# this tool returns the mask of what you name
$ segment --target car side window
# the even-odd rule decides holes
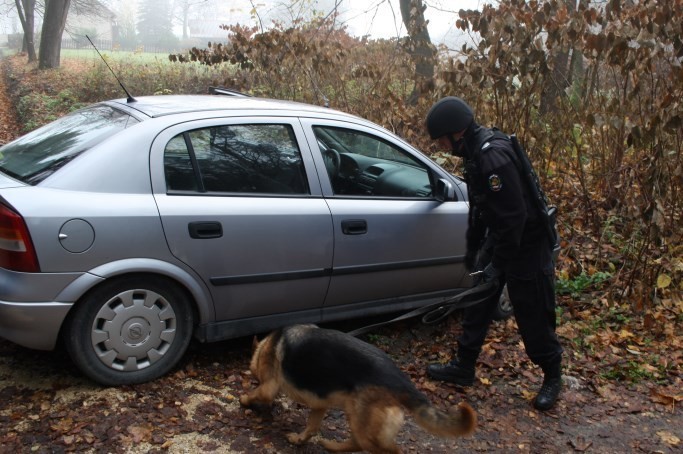
[[[245,125],[226,125],[192,130],[178,135],[169,141],[165,149],[164,162],[167,187],[167,191],[186,191],[220,193],[261,194],[309,194],[303,161],[291,126],[274,124],[249,124]]]
[[[128,114],[106,105],[95,105],[74,112],[31,132],[4,146],[0,152],[0,171],[29,185],[37,185],[81,154],[124,130],[139,121]]]
[[[183,134],[173,137],[173,139],[166,145],[164,159],[164,164],[167,190],[172,191],[198,191],[198,177],[195,173],[190,154]]]
[[[431,198],[433,192],[432,175],[427,166],[404,150],[376,136],[360,131],[342,128],[322,126],[314,126],[313,128],[335,195],[368,196],[411,198]]]

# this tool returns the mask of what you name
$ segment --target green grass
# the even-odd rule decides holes
[[[165,72],[167,69],[172,72],[177,71],[186,72],[193,72],[200,76],[212,75],[215,77],[235,66],[227,63],[209,66],[196,62],[190,62],[182,63],[169,61],[169,53],[156,53],[124,51],[99,51],[110,66],[133,68],[138,67],[153,67]],[[69,59],[90,62],[100,61],[100,57],[95,50],[91,49],[62,49],[61,54],[62,60]]]
[[[620,363],[613,365],[604,367],[600,375],[603,379],[618,381],[624,381],[632,383],[639,383],[645,381],[652,381],[657,379],[654,373],[646,369],[639,361],[630,360],[628,361],[621,361]]]
[[[558,279],[556,283],[556,289],[558,294],[563,295],[569,295],[576,298],[589,289],[597,290],[606,286],[613,275],[608,272],[597,272],[591,275],[582,272],[581,274],[571,279]]]
[[[108,60],[119,62],[132,63],[149,63],[162,62],[171,63],[168,59],[168,53],[154,53],[142,52],[120,51],[100,50],[100,53]],[[101,59],[93,47],[88,49],[61,49],[61,58],[88,59]]]
[[[109,61],[114,61],[118,63],[145,64],[161,62],[164,63],[171,63],[168,58],[169,53],[159,53],[143,52],[100,50],[100,53]],[[65,59],[100,60],[100,58],[94,48],[84,48],[82,49],[61,49],[60,58]],[[18,53],[17,49],[5,48],[0,47],[0,57],[10,56]],[[184,65],[193,65],[196,63],[189,62]]]

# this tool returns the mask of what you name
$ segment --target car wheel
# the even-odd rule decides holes
[[[193,324],[193,313],[185,295],[175,284],[165,279],[153,276],[138,276],[118,279],[103,284],[87,295],[79,302],[67,323],[65,338],[66,349],[77,367],[86,375],[97,382],[106,385],[119,385],[140,383],[152,380],[165,374],[178,363],[185,352],[191,339]]]
[[[508,288],[506,284],[502,291],[495,309],[493,316],[493,320],[504,320],[510,317],[513,313],[513,308],[508,292]]]

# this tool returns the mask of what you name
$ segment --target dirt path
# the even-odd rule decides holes
[[[30,351],[0,340],[0,452],[62,452],[66,451],[129,452],[322,453],[323,449],[313,443],[299,448],[288,444],[283,435],[303,426],[307,410],[286,399],[281,399],[270,409],[255,411],[240,408],[237,399],[244,389],[253,386],[247,371],[250,347],[249,339],[193,346],[177,372],[149,384],[118,388],[100,388],[82,378],[62,353]],[[436,359],[458,330],[454,320],[448,325],[430,327],[410,322],[384,330],[381,335],[372,336],[373,342],[388,351],[434,403],[443,407],[464,399],[478,411],[480,426],[472,437],[453,441],[432,437],[415,425],[410,416],[398,439],[405,452],[506,452],[539,453],[589,452],[598,453],[629,452],[661,453],[680,452],[683,424],[680,407],[653,402],[648,385],[628,386],[612,383],[597,386],[590,380],[575,374],[570,363],[565,377],[567,386],[556,409],[545,414],[535,411],[529,403],[540,382],[537,373],[525,359],[512,322],[496,326],[478,371],[479,383],[466,391],[428,380],[423,373],[425,365]],[[340,411],[327,415],[322,431],[325,436],[339,439],[345,436],[346,424]],[[426,352],[425,356],[416,359],[414,352]]]

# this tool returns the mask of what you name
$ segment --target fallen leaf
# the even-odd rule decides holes
[[[61,419],[56,423],[50,426],[51,429],[57,432],[61,433],[65,433],[69,431],[72,427],[73,426],[73,422],[72,418],[64,418],[62,419]]]
[[[438,389],[438,385],[434,382],[430,381],[426,381],[423,383],[421,383],[421,387],[426,390],[433,392],[434,392]]]
[[[671,284],[672,280],[670,276],[666,274],[660,274],[657,278],[657,288],[662,289],[667,288]]]
[[[631,332],[627,330],[623,329],[619,332],[619,338],[622,339],[630,338],[636,336]]]
[[[660,403],[666,405],[674,406],[676,402],[677,403],[683,401],[683,395],[679,394],[675,395],[662,390],[658,390],[653,388],[650,392],[650,397],[653,402]]]
[[[134,442],[137,443],[143,442],[147,442],[151,440],[152,432],[150,428],[145,426],[132,426],[128,427],[127,431],[132,437]]]
[[[583,452],[587,450],[592,446],[593,442],[591,441],[586,441],[583,437],[579,437],[575,440],[571,440],[570,443],[571,445],[576,451]]]
[[[667,443],[671,446],[678,446],[680,442],[679,438],[673,434],[667,431],[658,431],[657,434],[663,442]]]

